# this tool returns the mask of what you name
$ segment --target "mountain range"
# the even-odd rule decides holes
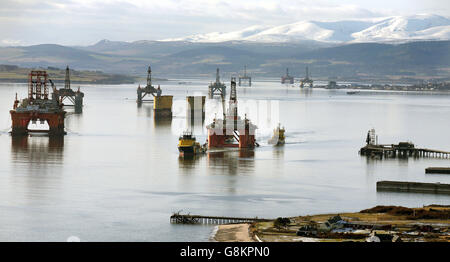
[[[340,21],[302,21],[285,25],[271,26],[252,26],[241,30],[229,32],[215,32],[204,34],[198,34],[179,38],[165,39],[161,41],[216,42],[233,41],[239,40],[243,41],[268,42],[290,42],[308,40],[336,43],[351,42],[402,42],[414,40],[450,40],[450,20],[442,16],[427,14],[422,15],[406,16],[396,16],[383,18]]]
[[[164,78],[183,76],[206,76],[214,79],[215,70],[218,66],[226,77],[241,73],[246,64],[248,73],[255,77],[280,77],[288,67],[290,74],[298,78],[304,76],[307,65],[313,77],[325,79],[394,79],[403,81],[415,81],[423,79],[437,78],[450,80],[450,43],[449,39],[450,25],[448,18],[434,15],[419,15],[410,17],[396,17],[368,20],[328,22],[300,22],[282,26],[271,27],[257,26],[234,32],[224,33],[214,33],[192,36],[186,38],[154,41],[144,40],[131,42],[103,40],[88,46],[66,46],[51,44],[0,47],[0,64],[15,65],[22,67],[54,67],[63,68],[67,65],[76,70],[100,70],[107,73],[145,76],[148,65],[152,66],[155,77]]]

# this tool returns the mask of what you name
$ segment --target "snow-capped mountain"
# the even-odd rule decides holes
[[[450,20],[444,17],[433,15],[415,15],[417,16],[399,17],[394,17],[383,20],[368,28],[359,32],[352,33],[352,36],[356,41],[361,42],[406,40],[426,40],[430,39],[437,40],[446,40],[450,39]]]
[[[201,42],[221,42],[237,40],[242,41],[269,42],[293,42],[305,40],[340,43],[345,42],[402,42],[416,40],[450,40],[450,19],[436,15],[415,15],[413,16],[398,16],[372,19],[325,22],[319,21],[304,21],[278,26],[253,26],[242,30],[230,32],[217,32],[193,35],[187,37],[172,39],[165,39],[160,41],[178,41]]]

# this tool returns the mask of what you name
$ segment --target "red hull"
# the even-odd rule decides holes
[[[229,147],[250,148],[254,148],[255,146],[255,137],[254,135],[246,134],[239,135],[239,144],[229,143],[226,141],[228,136],[226,135],[222,135],[227,131],[223,130],[222,134],[217,134],[213,129],[209,129],[208,132],[208,146],[211,147]]]
[[[33,111],[25,112],[17,112],[14,110],[10,111],[12,122],[12,128],[11,135],[25,135],[29,133],[28,127],[30,120],[46,120],[49,126],[49,130],[48,131],[49,135],[63,135],[67,133],[64,130],[64,120],[66,112],[64,111],[48,113],[37,112]]]

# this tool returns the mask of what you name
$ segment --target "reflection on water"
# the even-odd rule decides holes
[[[207,152],[207,163],[209,167],[215,171],[214,174],[219,173],[221,174],[234,175],[249,173],[253,171],[255,166],[254,159],[255,152],[252,150],[248,150],[243,149],[239,150],[228,151],[212,152]]]
[[[164,130],[168,130],[170,133],[170,129],[172,124],[172,119],[170,118],[154,118],[154,125],[155,129]]]
[[[181,171],[183,171],[195,169],[199,162],[199,159],[205,156],[202,154],[200,155],[191,155],[179,156],[179,167]]]
[[[137,109],[139,114],[142,115],[142,113],[146,113],[146,116],[149,117],[153,117],[153,103],[137,103]]]
[[[313,88],[299,88],[300,92],[299,90],[300,94],[302,94],[306,97],[307,97],[311,96],[313,92]]]
[[[276,146],[274,147],[273,148],[273,152],[272,150],[274,158],[278,160],[282,160],[284,157],[284,146]]]
[[[43,164],[51,162],[52,163],[58,162],[62,163],[63,159],[64,137],[60,136],[53,137],[43,136],[11,136],[11,154],[13,162],[20,162],[39,163]]]

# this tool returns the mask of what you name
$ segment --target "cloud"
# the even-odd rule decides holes
[[[20,40],[10,39],[1,39],[0,42],[0,46],[21,46],[25,44],[24,42]]]

